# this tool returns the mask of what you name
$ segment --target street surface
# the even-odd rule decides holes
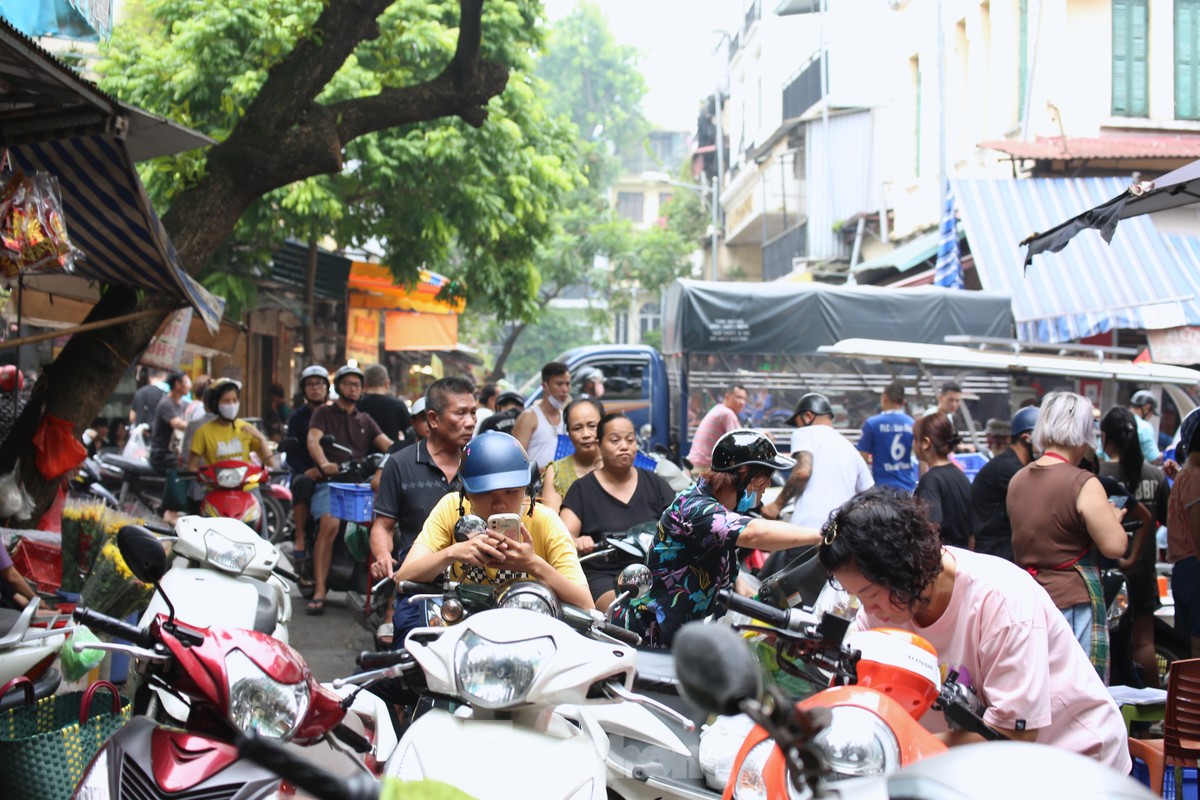
[[[344,607],[344,593],[330,592],[324,615],[310,616],[305,613],[306,601],[294,587],[292,594],[293,616],[289,627],[290,643],[305,659],[318,681],[329,681],[334,678],[347,676],[357,670],[354,661],[359,651],[373,649],[373,635],[357,623],[350,611]]]

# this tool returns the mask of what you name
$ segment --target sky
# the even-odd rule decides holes
[[[648,91],[643,103],[644,114],[656,128],[693,132],[700,102],[714,91],[718,73],[714,52],[721,36],[715,31],[733,24],[741,16],[739,0],[595,0],[607,16],[614,35],[619,43],[635,47],[641,55],[639,66],[646,80]],[[552,22],[570,13],[579,0],[544,0],[547,15]]]

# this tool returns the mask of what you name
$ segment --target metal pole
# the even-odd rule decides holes
[[[937,0],[935,9],[936,19],[937,66],[938,86],[938,194],[937,199],[938,219],[940,219],[946,196],[947,184],[945,94],[946,69],[945,64],[945,34],[943,20],[943,0]]]
[[[711,180],[711,187],[709,191],[711,218],[711,280],[718,281],[718,248],[719,236],[718,203],[718,188],[719,184],[718,177],[714,175]]]

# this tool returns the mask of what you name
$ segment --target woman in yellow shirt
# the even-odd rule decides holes
[[[464,491],[448,493],[435,507],[395,577],[397,581],[432,582],[448,571],[452,579],[464,582],[498,584],[524,576],[545,583],[564,603],[591,609],[593,604],[573,541],[559,517],[547,508],[533,502],[527,491],[532,479],[528,457],[515,437],[491,430],[474,438],[464,450],[460,475]],[[489,531],[463,541],[455,541],[455,523],[467,514],[475,514],[485,519],[501,512],[520,515],[519,540]]]

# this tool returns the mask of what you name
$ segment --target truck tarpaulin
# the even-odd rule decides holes
[[[947,334],[1011,338],[1014,332],[1010,297],[985,292],[948,290],[940,287],[893,289],[865,286],[844,287],[813,283],[739,283],[678,280],[665,291],[663,302],[664,319],[663,354],[723,353],[728,354],[806,354],[849,337],[942,344]]]

